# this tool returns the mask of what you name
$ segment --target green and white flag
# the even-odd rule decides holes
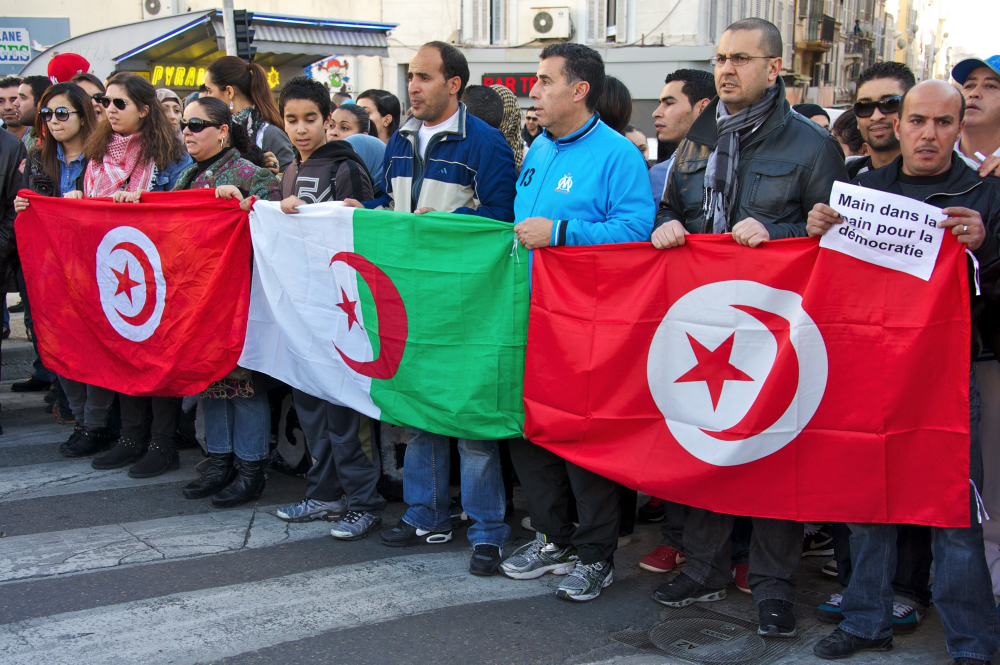
[[[422,215],[348,208],[334,202],[300,206],[296,215],[283,215],[277,202],[256,201],[250,219],[254,266],[247,334],[239,366],[263,372],[309,394],[341,404],[378,419],[440,434],[475,439],[520,437],[524,418],[522,392],[529,298],[527,251],[515,242],[512,224],[472,216],[436,213]]]

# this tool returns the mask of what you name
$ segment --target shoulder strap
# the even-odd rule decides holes
[[[281,182],[282,198],[286,198],[294,194],[295,188],[295,182],[297,178],[298,168],[299,164],[297,159],[291,163],[282,175]]]

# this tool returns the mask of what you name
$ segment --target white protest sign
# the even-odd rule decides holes
[[[937,227],[935,223],[946,218],[939,208],[914,199],[840,182],[834,182],[829,205],[843,217],[843,223],[834,226],[821,239],[820,246],[849,255],[869,263],[908,273],[926,281],[931,277],[946,229]]]

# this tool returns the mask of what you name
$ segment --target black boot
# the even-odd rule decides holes
[[[168,442],[153,441],[139,461],[129,469],[128,475],[133,478],[145,478],[158,476],[170,471],[179,469],[179,455],[172,440]]]
[[[106,428],[89,428],[83,427],[76,441],[72,443],[69,442],[59,450],[64,456],[72,458],[89,456],[109,449],[112,442],[112,433]]]
[[[148,445],[148,441],[139,442],[127,437],[121,437],[106,455],[96,458],[92,462],[92,468],[99,470],[116,469],[132,464],[141,459],[146,452]]]
[[[212,499],[212,504],[216,507],[223,508],[234,507],[255,499],[259,498],[264,488],[265,478],[264,472],[267,465],[267,460],[255,461],[248,461],[237,458],[235,464],[238,471],[238,475],[232,484],[217,494]]]
[[[74,426],[73,432],[67,441],[60,445],[59,452],[65,454],[65,450],[70,446],[74,445],[84,434],[84,428],[81,422]]]
[[[233,453],[218,454],[210,453],[207,466],[200,478],[185,486],[182,491],[183,495],[189,499],[197,499],[206,497],[216,494],[231,484],[238,474],[234,464],[234,457]]]

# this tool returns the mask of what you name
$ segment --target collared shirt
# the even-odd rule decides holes
[[[85,166],[85,158],[83,153],[69,163],[66,162],[65,154],[61,144],[57,144],[57,154],[60,164],[60,180],[59,184],[60,192],[60,196],[77,189],[76,184],[77,180],[84,170]]]
[[[954,150],[963,161],[969,166],[975,170],[978,170],[982,163],[974,156],[967,156],[960,150],[960,141],[956,141]],[[1000,148],[997,151],[993,153],[993,156],[1000,156]]]

